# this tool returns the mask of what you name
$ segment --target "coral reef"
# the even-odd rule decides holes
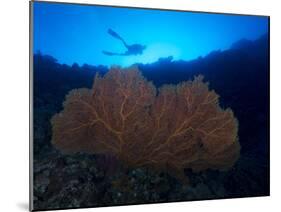
[[[233,168],[227,172],[223,172],[215,170],[208,170],[197,173],[188,170],[187,174],[190,182],[186,186],[169,174],[165,173],[160,173],[156,170],[149,170],[145,167],[128,169],[130,170],[121,169],[111,175],[106,175],[107,167],[99,165],[98,161],[102,155],[92,155],[84,153],[68,154],[62,154],[58,151],[52,149],[39,160],[34,160],[34,206],[36,210],[67,208],[88,207],[152,203],[180,201],[187,201],[219,198],[248,197],[255,193],[256,196],[263,196],[268,184],[264,179],[268,178],[265,165],[257,162],[255,157],[247,157],[245,164],[245,157],[241,156]]]
[[[239,157],[240,147],[237,134],[238,124],[231,109],[224,110],[219,106],[217,93],[208,89],[208,84],[203,82],[203,76],[198,76],[192,81],[183,82],[177,85],[164,85],[158,91],[152,83],[147,81],[135,67],[124,69],[114,67],[103,77],[96,75],[92,89],[81,88],[70,91],[63,105],[64,109],[53,117],[51,121],[53,133],[52,142],[55,147],[66,153],[87,152],[85,153],[111,155],[115,157],[128,167],[148,167],[157,169],[181,176],[185,167],[196,171],[211,169],[225,170],[231,167]]]

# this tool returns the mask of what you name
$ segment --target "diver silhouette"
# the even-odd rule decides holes
[[[102,50],[103,54],[110,56],[117,55],[122,56],[139,55],[143,53],[143,50],[147,47],[145,46],[140,44],[136,44],[128,45],[123,38],[111,29],[107,29],[109,30],[107,32],[113,37],[120,40],[124,45],[127,49],[127,51],[123,53],[116,53],[107,51],[103,51]]]

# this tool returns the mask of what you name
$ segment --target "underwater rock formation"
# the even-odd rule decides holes
[[[154,85],[146,80],[136,68],[121,69],[114,67],[103,77],[96,75],[92,89],[81,88],[70,91],[63,105],[64,109],[53,117],[51,121],[53,133],[52,142],[55,147],[65,153],[85,152],[92,154],[102,154],[111,155],[115,157],[128,167],[145,167],[154,168],[181,176],[185,167],[196,171],[211,169],[225,170],[233,166],[240,154],[240,146],[238,140],[238,123],[231,109],[225,109],[220,108],[217,95],[214,91],[210,91],[202,76],[195,77],[193,81],[188,81],[175,85],[164,85],[157,91]]]

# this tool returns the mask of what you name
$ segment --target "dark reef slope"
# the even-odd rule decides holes
[[[240,126],[240,141],[242,144],[242,151],[259,151],[266,154],[268,145],[264,142],[260,143],[254,138],[258,136],[263,136],[265,141],[268,136],[269,98],[269,75],[268,36],[264,35],[259,39],[255,41],[251,41],[243,39],[233,44],[231,50],[221,51],[213,51],[205,57],[190,61],[173,61],[172,56],[167,58],[160,58],[157,62],[149,64],[137,64],[145,77],[149,80],[153,81],[155,85],[160,86],[164,84],[175,84],[190,79],[199,74],[204,75],[205,81],[209,82],[211,88],[215,90],[221,97],[220,101],[223,107],[231,107],[238,118]],[[56,59],[50,56],[39,54],[34,54],[34,101],[35,113],[37,108],[48,107],[55,112],[60,111],[65,96],[72,88],[91,87],[96,71],[103,75],[108,69],[104,66],[94,66],[88,65],[78,66],[76,63],[71,66],[58,64]]]

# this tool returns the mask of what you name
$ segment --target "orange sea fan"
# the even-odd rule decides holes
[[[129,167],[138,167],[145,166],[167,171],[173,170],[180,174],[186,168],[190,168],[194,171],[209,169],[216,169],[223,170],[231,167],[239,157],[240,147],[237,136],[238,130],[238,124],[231,109],[222,110],[218,103],[218,96],[214,91],[210,91],[202,76],[195,77],[193,81],[184,82],[177,85],[165,85],[159,89],[158,94],[154,85],[146,80],[135,67],[126,69],[112,68],[104,77],[96,76],[93,89],[76,89],[69,92],[63,105],[64,109],[52,118],[53,135],[52,140],[53,145],[65,153],[85,152],[95,154],[108,154],[113,155]]]

